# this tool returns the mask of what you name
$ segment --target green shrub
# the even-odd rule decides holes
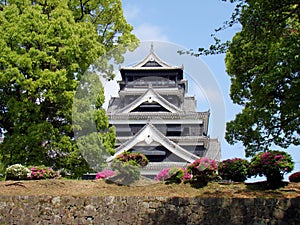
[[[114,180],[119,183],[126,184],[126,185],[134,182],[135,181],[139,180],[140,176],[140,168],[145,167],[149,162],[149,160],[141,153],[137,153],[125,152],[115,158],[111,164],[111,169],[116,171],[117,172],[115,176],[109,179],[110,180]]]
[[[6,180],[25,180],[29,178],[31,173],[30,169],[20,164],[16,164],[9,166],[6,170]]]
[[[284,174],[292,171],[294,167],[294,163],[292,160],[291,156],[287,153],[283,151],[270,151],[266,152],[263,152],[259,153],[252,158],[250,163],[249,172],[249,176],[266,176],[267,180],[268,185],[269,184],[270,188],[277,188],[281,186],[282,184],[283,176]]]
[[[61,169],[60,169],[57,171],[61,177],[68,178],[72,178],[71,174],[72,176],[72,174],[71,170],[70,170],[63,168]]]
[[[0,180],[1,180],[5,179],[5,175],[6,171],[5,165],[0,161]]]
[[[289,181],[292,182],[300,182],[300,171],[298,172],[296,172],[290,175],[289,177]]]
[[[236,158],[232,158],[234,159],[228,159],[223,161],[218,164],[218,172],[220,176],[221,176],[223,180],[228,180],[238,182],[243,182],[247,179],[249,163],[246,159]]]
[[[111,165],[111,168],[115,171],[117,172],[116,175],[111,178],[108,178],[108,180],[111,180],[116,182],[119,183],[127,185],[139,180],[140,176],[140,171],[135,161],[121,162],[117,160],[114,160]]]

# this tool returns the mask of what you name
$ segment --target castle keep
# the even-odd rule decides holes
[[[141,174],[149,177],[153,177],[164,168],[176,166],[183,167],[200,157],[207,157],[220,161],[220,145],[217,139],[209,138],[208,133],[209,111],[201,112],[196,111],[196,98],[187,96],[187,80],[184,79],[184,73],[183,66],[172,66],[161,60],[155,53],[152,45],[149,54],[140,62],[133,66],[120,68],[120,71],[122,79],[119,83],[120,89],[118,97],[111,97],[107,111],[110,124],[116,127],[117,140],[116,143],[116,153],[107,160],[110,161],[118,155],[125,151],[140,152],[147,156],[150,162],[141,172]]]

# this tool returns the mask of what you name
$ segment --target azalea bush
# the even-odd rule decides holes
[[[243,182],[247,179],[248,173],[249,162],[245,159],[237,158],[232,158],[234,159],[230,159],[224,160],[218,164],[218,172],[220,176],[221,176],[223,180],[228,180],[236,182]]]
[[[195,188],[206,186],[210,181],[219,180],[220,178],[217,171],[218,167],[217,162],[214,160],[207,158],[203,157],[196,160],[194,162],[187,166],[187,172],[192,176],[190,180],[188,181],[190,182],[192,186],[197,187]]]
[[[284,174],[288,173],[292,171],[294,167],[294,163],[291,156],[287,153],[282,151],[269,151],[267,152],[263,152],[259,153],[252,158],[250,163],[249,172],[249,176],[266,176],[267,180],[267,182],[271,188],[276,188],[281,186]]]
[[[24,180],[29,178],[31,173],[30,169],[20,164],[16,164],[12,165],[7,168],[6,169],[6,180]]]
[[[137,166],[144,167],[149,163],[149,161],[146,156],[139,152],[135,153],[129,152],[127,151],[122,154],[116,157],[116,160],[121,162],[125,162],[134,161],[131,163],[135,163]]]
[[[124,152],[115,158],[111,164],[111,169],[116,171],[118,173],[117,174],[114,179],[120,179],[116,182],[119,182],[123,184],[128,184],[132,183],[140,178],[140,168],[145,167],[149,162],[149,160],[142,153],[138,153]]]
[[[169,174],[170,168],[168,168],[170,167],[166,168],[160,171],[155,178],[156,181],[163,181],[169,178],[170,176]]]
[[[156,181],[164,181],[168,184],[169,183],[179,183],[183,182],[192,184],[190,185],[197,188],[205,186],[209,182],[214,180],[218,180],[219,178],[217,171],[218,167],[217,162],[208,158],[199,158],[192,163],[187,166],[187,168],[175,167],[167,168],[161,171],[160,172],[155,178]]]
[[[107,179],[115,175],[115,172],[111,170],[104,170],[100,172],[99,171],[96,175],[96,179],[95,177],[96,180],[101,179]]]
[[[54,171],[52,168],[44,166],[30,166],[29,168],[24,166],[20,164],[15,164],[11,166],[9,166],[6,170],[6,179],[9,180],[25,180],[29,179],[33,180],[44,179],[51,179],[60,177],[60,176],[59,172]]]
[[[292,182],[300,182],[300,171],[298,172],[296,172],[290,175],[289,177],[289,181]]]
[[[111,165],[111,168],[116,171],[116,176],[108,180],[114,181],[118,183],[125,184],[125,185],[133,183],[135,181],[139,180],[140,176],[140,172],[139,168],[135,162],[131,160],[132,161],[125,162],[121,162],[117,160],[114,160]]]
[[[30,174],[29,179],[35,180],[42,179],[51,179],[60,177],[60,176],[59,172],[54,171],[52,168],[42,165],[40,166],[31,166],[30,169],[31,173]]]
[[[176,167],[172,167],[170,168],[166,168],[159,172],[155,178],[156,181],[164,181],[167,183],[176,183],[187,182],[191,179],[192,175],[187,172],[186,168]]]

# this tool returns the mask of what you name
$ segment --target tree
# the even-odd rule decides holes
[[[20,0],[0,1],[0,122],[1,131],[4,135],[4,140],[0,147],[3,162],[7,165],[17,163],[21,163],[25,165],[34,164],[40,164],[69,169],[78,174],[89,167],[80,154],[75,142],[72,124],[72,105],[75,91],[81,78],[90,65],[98,58],[112,49],[120,45],[137,44],[137,39],[131,32],[132,28],[126,21],[122,13],[121,0],[72,0],[68,1],[58,0],[42,0],[38,1]],[[101,112],[97,119],[108,126],[107,119]],[[117,60],[122,60],[120,51],[111,57]],[[111,138],[112,146],[115,138]],[[108,140],[105,145],[110,145]]]
[[[105,109],[101,107],[104,102],[104,91],[98,74],[88,69],[82,78],[77,88],[75,96],[73,100],[72,118],[73,122],[73,130],[75,134],[76,141],[79,151],[94,171],[100,171],[107,166],[106,159],[115,153],[114,146],[115,148],[115,127],[109,127],[108,118],[105,111]]]
[[[300,144],[299,133],[300,135],[300,81],[299,77],[300,69],[300,57],[299,53],[300,41],[300,5],[298,1],[293,1],[289,0],[281,1],[275,0],[266,2],[267,1],[246,1],[241,12],[239,20],[243,27],[241,31],[236,34],[230,44],[226,54],[226,65],[227,71],[231,79],[231,90],[230,95],[234,103],[238,104],[244,107],[241,113],[237,114],[235,119],[227,123],[226,140],[232,144],[238,141],[242,141],[245,147],[247,155],[252,155],[257,151],[265,151],[273,144],[286,148],[292,144],[296,145]]]
[[[272,145],[277,145],[283,148],[287,148],[291,145],[299,145],[300,123],[300,81],[299,77],[300,65],[299,46],[300,48],[300,6],[299,1],[291,0],[274,0],[270,1],[256,0],[230,0],[230,2],[236,4],[236,8],[230,20],[225,22],[223,27],[215,30],[218,31],[231,27],[238,22],[242,25],[241,31],[235,34],[232,40],[223,42],[214,35],[215,43],[208,49],[199,48],[198,53],[193,53],[195,56],[222,53],[226,52],[226,64],[227,72],[231,79],[231,85],[230,96],[234,103],[243,106],[242,112],[236,115],[235,119],[227,123],[226,130],[226,139],[231,145],[241,140],[246,148],[246,156],[254,155],[258,151],[266,151]]]

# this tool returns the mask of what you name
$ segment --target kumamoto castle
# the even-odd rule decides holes
[[[206,157],[220,161],[220,144],[217,139],[213,139],[208,136],[209,112],[196,112],[196,101],[195,97],[186,96],[188,84],[183,75],[184,73],[183,66],[172,66],[161,60],[155,53],[152,44],[149,54],[141,61],[133,66],[120,68],[120,71],[122,79],[119,83],[120,89],[118,97],[111,97],[107,111],[110,124],[116,127],[116,153],[108,159],[108,162],[125,151],[140,152],[147,156],[150,162],[146,167],[142,169],[141,174],[148,177],[155,177],[163,168],[176,166],[183,167],[192,162],[200,157]]]

